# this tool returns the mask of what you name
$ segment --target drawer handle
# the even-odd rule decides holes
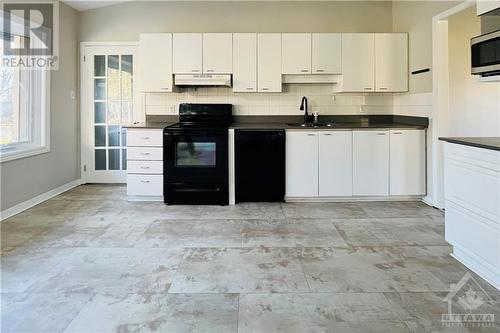
[[[141,155],[146,156],[150,155],[150,153],[148,152],[141,152]]]
[[[150,169],[150,167],[146,166],[141,166],[141,169]]]
[[[247,90],[254,90],[254,88],[249,88],[251,87],[247,88],[245,89]]]
[[[316,134],[307,134],[307,136],[316,136]]]
[[[212,69],[207,69],[206,72],[214,72],[214,70]]]
[[[372,90],[372,88],[365,87],[364,90]]]
[[[263,91],[265,91],[269,90],[269,88],[262,88]]]
[[[141,180],[141,183],[150,183],[150,181],[148,180]]]
[[[318,69],[314,71],[318,72],[324,72],[324,70],[322,69]]]
[[[301,72],[306,73],[310,71],[306,69],[302,69],[304,70],[301,70]]]
[[[386,133],[377,133],[377,135],[386,135]]]
[[[404,134],[401,132],[393,132],[393,134]]]
[[[326,136],[331,136],[334,134],[328,133],[326,133],[322,135]]]
[[[199,70],[190,70],[193,72],[199,72]]]
[[[152,138],[145,136],[147,137],[141,137],[141,139],[146,140],[148,140]]]
[[[167,87],[163,87],[163,88],[160,89],[163,90],[167,90],[167,91],[171,89]]]
[[[383,87],[378,88],[381,90],[386,90],[389,88]]]

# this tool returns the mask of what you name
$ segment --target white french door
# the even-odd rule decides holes
[[[142,121],[143,117],[139,102],[140,96],[136,79],[137,67],[137,45],[103,45],[82,45],[81,87],[81,122],[82,144],[82,181],[86,183],[126,183],[126,129],[122,125],[136,121]]]

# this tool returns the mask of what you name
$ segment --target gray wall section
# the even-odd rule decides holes
[[[83,12],[81,16],[81,41],[133,41],[138,40],[140,32],[388,32],[392,31],[392,2],[364,1],[302,2],[143,2],[127,3]]]
[[[60,2],[60,25],[59,29],[60,45],[60,63],[59,70],[51,72],[51,141],[50,145],[51,151],[48,153],[2,163],[0,167],[1,181],[1,192],[0,209],[4,210],[72,181],[80,178],[79,172],[80,156],[78,102],[70,98],[70,90],[78,91],[78,35],[79,13],[66,5]]]

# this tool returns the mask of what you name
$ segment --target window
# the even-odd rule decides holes
[[[50,74],[48,70],[19,67],[10,67],[0,66],[0,162],[29,156],[49,151],[49,135],[48,118],[50,95],[49,82]],[[0,53],[3,58],[3,38],[17,48],[29,42],[28,38],[21,36],[4,34],[0,43]]]

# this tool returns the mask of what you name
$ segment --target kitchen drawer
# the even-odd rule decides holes
[[[131,160],[127,160],[127,172],[130,174],[163,174],[163,161],[151,161]]]
[[[163,196],[163,175],[149,175],[131,174],[127,174],[127,195],[132,196]]]
[[[127,160],[140,160],[159,161],[163,161],[163,148],[159,147],[127,147]]]
[[[155,146],[162,147],[163,143],[163,130],[159,129],[129,129],[127,132],[127,145],[130,146],[142,147]]]

